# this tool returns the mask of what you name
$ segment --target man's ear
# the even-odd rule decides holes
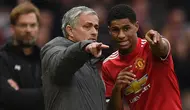
[[[14,38],[15,30],[15,25],[10,25],[10,28],[9,28],[11,35],[13,35]]]
[[[139,23],[140,22],[136,21],[135,26],[138,32],[139,28]]]
[[[73,37],[72,27],[69,25],[66,26],[66,31],[68,35],[67,37]]]
[[[10,29],[9,27],[11,33],[13,34],[14,32],[15,34],[14,27],[15,29],[14,25],[10,25]]]
[[[110,26],[108,26],[108,31],[111,36]]]

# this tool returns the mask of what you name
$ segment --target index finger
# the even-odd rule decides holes
[[[100,48],[102,49],[106,49],[110,47],[109,46],[104,44],[102,44]]]
[[[153,38],[155,35],[155,31],[152,30],[148,31],[145,35],[145,37],[147,41],[152,43],[153,44],[154,43]]]
[[[128,71],[131,67],[132,69],[132,65],[131,65],[127,67],[122,70],[121,72]]]
[[[146,40],[150,42],[153,42],[150,36],[151,36],[148,32],[145,36]]]

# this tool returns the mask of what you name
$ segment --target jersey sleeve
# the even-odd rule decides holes
[[[162,38],[165,42],[166,40],[167,45],[168,43],[169,48],[166,56],[162,57],[158,57],[152,54],[152,52],[149,44],[146,40],[146,43],[144,43],[145,47],[144,45],[145,48],[143,49],[147,52],[149,52],[147,53],[153,55],[154,58],[158,58],[162,61],[167,61],[165,60],[170,59],[171,53],[171,46],[169,42],[166,38]],[[145,41],[143,38],[142,42]]]
[[[170,56],[171,56],[171,46],[169,42],[166,38],[161,38],[164,40],[168,43],[169,47],[168,52],[166,56],[164,58],[160,57],[160,59],[164,61],[165,60]]]
[[[107,69],[105,65],[103,63],[102,68],[102,77],[105,84],[106,90],[106,95],[105,93],[106,97],[106,98],[110,98],[112,94],[112,90],[114,86],[114,81],[110,74],[110,73]]]

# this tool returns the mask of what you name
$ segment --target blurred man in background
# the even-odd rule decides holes
[[[40,14],[39,9],[31,3],[29,2],[23,2],[17,6],[11,11],[10,15],[11,29],[13,33],[11,41],[8,41],[7,44],[2,47],[0,51],[0,76],[1,80],[0,85],[0,102],[4,109],[7,110],[43,110],[44,106],[43,101],[43,95],[41,89],[41,71],[40,54],[40,50],[36,45],[36,40],[38,36],[39,33],[40,21],[39,22]]]

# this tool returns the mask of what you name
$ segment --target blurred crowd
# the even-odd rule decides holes
[[[100,23],[99,36],[98,40],[106,44],[110,45],[110,49],[104,52],[105,56],[107,56],[114,51],[114,43],[109,35],[107,28],[106,20],[107,14],[110,8],[116,4],[122,3],[129,4],[135,11],[137,15],[137,19],[140,25],[139,37],[143,37],[146,32],[150,29],[154,29],[157,30],[165,37],[170,41],[175,68],[176,73],[178,78],[181,92],[181,97],[183,106],[183,110],[190,110],[190,71],[189,67],[190,63],[190,47],[190,27],[189,23],[190,19],[190,6],[189,8],[190,0],[167,0],[169,1],[161,0],[32,0],[33,3],[40,8],[41,14],[41,20],[40,35],[37,41],[37,46],[41,47],[47,42],[53,38],[58,36],[62,36],[61,28],[61,20],[64,13],[74,6],[83,5],[93,8],[98,14],[100,19]],[[12,8],[16,5],[26,0],[1,0],[0,3],[0,45],[3,45],[10,37],[12,32],[9,28],[10,23],[9,20],[9,14]]]

